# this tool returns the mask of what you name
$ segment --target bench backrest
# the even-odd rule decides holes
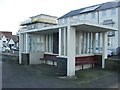
[[[83,57],[76,57],[75,60],[76,65],[83,64],[89,64],[94,63],[98,63],[98,61],[95,56],[87,56]]]
[[[55,61],[57,61],[57,56],[56,58],[57,55],[48,54],[44,54],[44,60]]]

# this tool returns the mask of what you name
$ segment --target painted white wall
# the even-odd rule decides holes
[[[44,62],[39,59],[41,58],[43,53],[41,52],[33,52],[31,53],[30,54],[30,58],[29,56],[30,62],[28,63],[33,64],[40,64]]]
[[[92,13],[88,13],[84,14],[84,20],[92,23],[98,23],[98,12],[90,12]],[[94,19],[93,17],[93,13],[95,13]]]
[[[113,15],[111,13],[113,8],[111,9],[104,10],[99,12],[99,23],[101,23],[105,20],[113,19],[112,20],[116,23],[112,26],[115,28],[118,28],[118,8],[114,8],[116,13]],[[109,43],[112,45],[111,48],[117,48],[118,46],[118,31],[116,31],[115,34],[115,36],[111,37],[109,37],[110,41],[113,41]],[[103,16],[103,12],[106,12],[106,16],[104,18]]]
[[[30,46],[27,47],[30,47],[31,46],[31,51],[30,49],[28,50],[31,52],[42,52],[40,51],[47,52],[53,52],[52,49],[53,51],[52,47],[53,49],[53,34],[31,34],[30,37],[31,37],[31,41],[29,41],[29,44]]]

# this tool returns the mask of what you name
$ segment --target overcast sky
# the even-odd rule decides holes
[[[0,31],[12,31],[14,35],[15,33],[16,35],[16,33],[19,29],[19,25],[21,21],[23,21],[28,18],[32,16],[34,16],[40,14],[46,14],[55,16],[59,17],[63,15],[72,10],[78,9],[84,7],[93,5],[102,3],[112,1],[110,0],[0,0]]]

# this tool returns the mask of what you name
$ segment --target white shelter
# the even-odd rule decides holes
[[[58,57],[66,58],[67,60],[67,76],[73,76],[75,75],[76,65],[76,58],[87,57],[96,55],[96,34],[98,34],[98,36],[102,36],[102,39],[99,38],[99,40],[98,45],[101,40],[102,42],[102,68],[106,67],[105,66],[105,60],[107,57],[107,43],[108,41],[107,36],[108,38],[107,32],[110,31],[115,31],[118,29],[110,27],[101,25],[100,24],[92,23],[84,21],[84,22],[77,21],[73,22],[73,19],[69,18],[67,18],[67,23],[63,25],[57,25],[53,26],[45,27],[39,29],[25,30],[20,32],[20,39],[19,62],[21,65],[22,61],[22,53],[28,53],[29,55],[29,64],[37,64],[44,63],[39,59],[44,56],[42,56],[41,52],[44,52],[44,54],[48,54],[55,55]]]

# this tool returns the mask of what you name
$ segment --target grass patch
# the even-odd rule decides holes
[[[57,72],[57,67],[49,65],[43,64],[39,64],[41,65],[26,65],[25,67],[30,70],[31,70],[37,74],[42,74],[44,76],[51,78],[57,78],[62,79],[58,77],[63,77],[62,80],[67,81],[77,82],[84,83],[92,81],[97,79],[102,78],[106,76],[113,74],[111,73],[113,72],[102,69],[98,68],[94,68],[83,70],[76,71],[76,77],[74,78],[68,78],[64,76],[61,76],[56,74]]]
[[[105,69],[107,70],[116,72],[120,72],[120,68],[119,70],[120,66],[119,67],[120,63],[120,60],[107,59],[106,58],[105,65],[106,66]]]
[[[31,70],[38,74],[41,74],[45,76],[53,77],[57,77],[56,73],[57,71],[57,67],[50,65],[44,64],[41,64],[37,65],[25,65],[24,67],[28,69],[29,70]]]
[[[76,71],[76,77],[78,77],[74,80],[78,81],[83,82],[83,83],[92,81],[103,77],[111,74],[111,72],[101,69],[97,69],[93,68],[95,69],[88,69],[84,70]]]
[[[97,79],[102,78],[106,76],[111,75],[112,73],[111,71],[103,70],[105,69],[96,68],[93,68],[89,69],[76,71],[76,78],[71,79],[73,78],[68,79],[68,78],[61,79],[61,80],[73,82],[83,83],[90,82]],[[55,79],[60,79],[59,77],[61,76],[55,73],[57,73],[57,67],[55,66],[44,64],[40,64],[38,65],[23,65],[23,67],[27,69],[31,72],[31,71],[35,74],[39,76],[40,75],[42,75],[44,77],[50,78],[54,80]],[[11,63],[14,61],[17,61],[17,58],[15,57],[10,57],[12,58],[7,59],[9,58],[6,58],[6,62]]]

